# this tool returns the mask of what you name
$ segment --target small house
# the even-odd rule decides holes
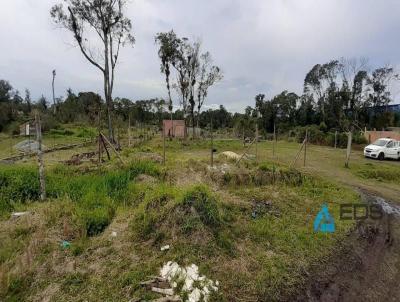
[[[184,138],[186,135],[186,130],[185,121],[183,120],[163,120],[163,127],[164,135],[167,137],[173,137]]]
[[[20,128],[20,136],[32,136],[36,135],[36,128],[34,123],[32,122],[26,122],[22,124],[21,124],[19,128]]]

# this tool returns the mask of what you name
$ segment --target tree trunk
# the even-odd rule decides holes
[[[196,126],[199,130],[200,129],[199,125],[200,113],[198,113],[196,122]]]
[[[346,158],[345,167],[348,168],[349,168],[349,161],[351,152],[352,138],[352,133],[351,129],[348,133],[348,138],[346,154]]]
[[[191,111],[192,127],[192,133],[194,139],[196,137],[195,128],[195,119],[194,110]]]
[[[105,68],[104,69],[104,86],[106,103],[107,107],[108,121],[109,141],[113,143],[115,143],[113,130],[112,123],[112,116],[111,118],[112,112],[112,93],[110,81],[109,57],[109,49],[108,38],[107,38],[104,43],[105,46],[104,51]],[[108,33],[104,31],[104,37],[108,37]]]

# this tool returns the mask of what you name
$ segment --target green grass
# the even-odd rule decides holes
[[[54,299],[60,301],[83,300],[129,300],[134,298],[151,299],[158,297],[138,284],[157,274],[160,267],[167,261],[176,261],[181,265],[198,264],[202,275],[221,282],[221,291],[210,301],[234,301],[238,297],[254,301],[280,301],[302,287],[312,266],[323,261],[338,250],[353,226],[352,222],[338,220],[340,203],[359,202],[359,196],[336,179],[336,175],[349,177],[359,166],[353,161],[350,170],[338,165],[343,151],[309,146],[308,166],[304,168],[297,164],[298,170],[287,168],[298,150],[299,144],[278,142],[277,157],[272,157],[271,145],[267,142],[258,144],[259,161],[246,160],[238,167],[232,167],[225,176],[209,174],[207,167],[210,155],[209,143],[204,141],[185,143],[168,140],[166,168],[149,161],[131,161],[140,152],[163,154],[159,138],[141,146],[124,150],[124,157],[130,164],[123,167],[113,161],[101,168],[84,172],[80,168],[57,165],[46,170],[49,202],[38,203],[37,167],[22,166],[0,167],[0,182],[3,212],[7,214],[13,209],[28,209],[37,213],[30,225],[17,225],[0,218],[0,236],[0,259],[4,265],[0,267],[7,273],[20,262],[27,244],[35,239],[37,246],[31,267],[36,283],[30,283],[29,275],[13,275],[14,281],[0,287],[0,300],[9,301],[43,299],[41,295],[50,285],[55,287]],[[327,203],[336,223],[336,232],[332,234],[320,234],[313,231],[313,220],[323,203]],[[243,147],[240,141],[215,141],[218,152],[229,150],[242,154]],[[68,249],[62,249],[58,240],[67,234],[72,246]],[[136,182],[139,173],[155,177],[156,182]],[[216,167],[229,163],[216,157],[215,162]],[[255,205],[266,201],[268,205],[259,210]],[[171,246],[170,250],[161,252],[160,247],[167,244]],[[117,238],[110,237],[110,230],[117,230]],[[76,263],[76,269],[67,269],[68,263]],[[194,182],[199,177],[201,185]],[[15,290],[18,283],[22,290]]]
[[[380,182],[389,182],[393,183],[400,184],[400,167],[382,165],[380,166],[371,163],[367,163],[359,166],[354,170],[354,174],[364,179],[376,180]]]
[[[76,216],[89,237],[101,233],[108,225],[114,217],[116,205],[123,203],[127,204],[125,199],[128,194],[128,188],[135,177],[142,173],[154,176],[160,175],[160,170],[151,162],[136,161],[131,163],[125,168],[115,171],[101,171],[94,173],[83,175],[79,175],[79,171],[71,168],[57,167],[46,172],[46,190],[49,198],[67,197],[78,204]],[[0,214],[5,215],[15,208],[16,205],[39,200],[39,188],[38,173],[36,167],[15,167],[11,166],[0,169]]]

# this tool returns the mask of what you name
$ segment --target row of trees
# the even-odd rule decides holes
[[[260,127],[272,133],[275,124],[280,129],[287,130],[296,126],[303,126],[312,124],[323,125],[323,128],[344,131],[352,129],[361,129],[365,127],[381,129],[390,126],[394,126],[399,123],[399,116],[387,110],[387,107],[392,100],[391,88],[400,77],[391,66],[380,67],[369,73],[366,59],[343,59],[333,60],[324,64],[317,64],[305,75],[303,94],[299,95],[292,92],[284,91],[267,101],[264,94],[258,94],[255,98],[255,107],[246,107],[246,114],[255,117],[259,114]]]
[[[171,31],[159,33],[155,36],[155,40],[159,47],[158,53],[161,63],[161,72],[165,75],[165,79],[168,96],[168,106],[172,120],[173,104],[171,88],[177,92],[185,121],[190,120],[193,128],[195,125],[200,126],[200,113],[208,93],[209,88],[217,82],[221,80],[223,76],[221,70],[218,66],[213,65],[211,54],[207,51],[201,54],[201,43],[198,41],[192,42],[186,38],[179,38],[172,29]]]
[[[108,124],[110,140],[114,140],[112,121],[114,112],[114,102],[112,96],[115,74],[120,48],[127,44],[133,45],[135,40],[132,34],[132,23],[124,14],[124,10],[127,0],[63,0],[67,7],[63,8],[63,3],[53,6],[50,12],[52,18],[55,23],[71,32],[83,56],[102,73],[104,84],[104,94],[107,107]],[[165,74],[166,83],[168,94],[168,106],[172,120],[173,103],[171,95],[171,88],[176,90],[179,96],[185,122],[189,117],[194,127],[195,119],[197,115],[197,126],[200,122],[199,116],[208,93],[208,89],[222,78],[221,68],[212,64],[212,59],[209,52],[201,53],[201,45],[199,41],[192,42],[185,38],[179,38],[172,29],[170,32],[158,33],[155,37],[155,41],[159,46],[158,54],[161,61],[161,72]],[[118,100],[117,104],[123,100]],[[95,36],[98,40],[94,41]],[[99,47],[94,48],[95,44]]]

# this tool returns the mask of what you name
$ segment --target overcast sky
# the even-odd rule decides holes
[[[179,36],[201,39],[204,50],[210,51],[216,64],[224,71],[224,80],[210,89],[207,105],[223,104],[230,110],[242,111],[247,105],[254,106],[254,95],[264,92],[269,98],[283,90],[301,93],[305,74],[315,63],[324,63],[334,58],[347,57],[367,57],[372,68],[388,63],[400,67],[400,0],[200,0],[130,0],[125,14],[132,20],[136,45],[122,50],[117,71],[114,96],[141,99],[166,96],[164,77],[161,73],[154,38],[155,33],[174,29]],[[29,89],[34,99],[44,95],[50,99],[51,93],[51,71],[57,69],[56,95],[61,97],[69,86],[75,91],[94,91],[102,94],[102,76],[97,69],[89,64],[74,45],[71,33],[58,28],[52,23],[49,13],[50,7],[62,0],[1,0],[0,13],[0,79],[6,79],[23,94],[25,88]],[[400,98],[396,91],[396,103]]]

